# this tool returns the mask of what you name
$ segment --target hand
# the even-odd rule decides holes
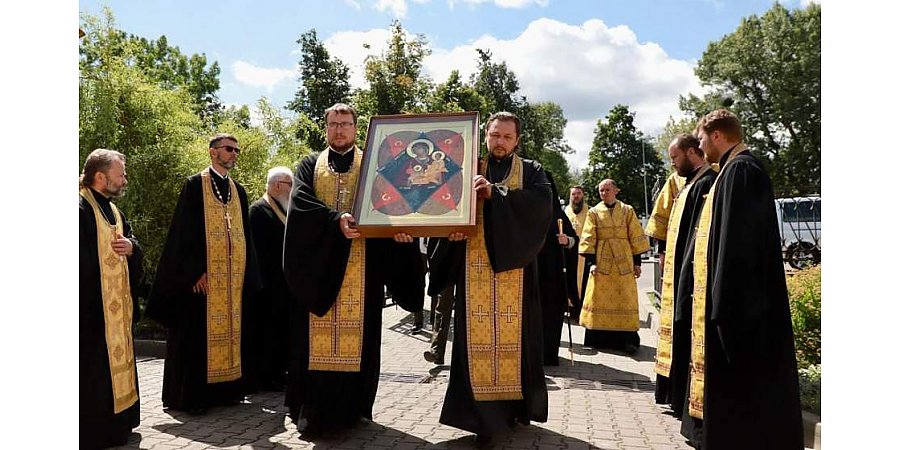
[[[340,218],[340,227],[342,232],[347,239],[359,238],[361,235],[355,227],[356,222],[352,215],[348,213],[343,213]]]
[[[117,255],[124,256],[131,256],[133,252],[133,245],[131,241],[119,233],[116,233],[116,238],[111,244],[112,249]]]
[[[641,267],[640,265],[636,265],[635,264],[634,269],[635,278],[639,278],[641,275]]]
[[[451,241],[459,241],[467,239],[467,237],[464,233],[460,232],[449,233],[448,240]]]
[[[192,289],[194,293],[203,293],[204,295],[208,294],[208,290],[207,273],[204,273],[195,284]]]
[[[569,242],[569,238],[567,235],[563,234],[558,234],[557,236],[559,244],[564,246],[568,246]]]
[[[595,273],[597,266],[595,265],[591,265],[589,270],[590,274],[591,275],[595,275]]]
[[[395,233],[394,238],[395,242],[402,243],[412,243],[415,239],[410,235],[406,233]]]
[[[572,299],[567,299],[567,304],[569,308],[573,308],[574,306],[571,300]]]
[[[485,199],[491,199],[492,193],[492,189],[493,185],[482,175],[476,175],[473,179],[473,187],[475,190],[478,197]]]
[[[659,255],[659,260],[660,272],[662,273],[664,268],[665,254],[665,252],[660,252]]]

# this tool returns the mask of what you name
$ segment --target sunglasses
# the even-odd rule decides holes
[[[225,149],[227,152],[232,153],[240,154],[241,153],[241,149],[237,147],[231,146],[217,146],[216,149]]]

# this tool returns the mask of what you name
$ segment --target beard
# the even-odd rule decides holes
[[[113,186],[108,181],[103,190],[103,194],[110,198],[119,198],[124,195],[126,186],[125,185]]]
[[[333,142],[328,142],[329,147],[335,151],[342,154],[353,147],[354,146],[354,142],[352,141],[348,141],[347,143],[343,145],[339,145]]]
[[[573,211],[577,214],[582,210],[584,204],[584,200],[579,201],[572,201],[572,207]]]

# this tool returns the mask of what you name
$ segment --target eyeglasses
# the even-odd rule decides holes
[[[326,124],[327,128],[332,129],[338,128],[340,129],[347,128],[351,127],[355,125],[353,122],[329,122]]]
[[[240,154],[241,153],[241,149],[237,147],[231,146],[217,146],[216,149],[225,149],[227,152],[232,153]]]

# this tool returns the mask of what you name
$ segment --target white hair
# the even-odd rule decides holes
[[[284,175],[292,179],[293,174],[291,170],[287,167],[283,166],[278,166],[272,168],[268,170],[267,177],[267,186],[272,186],[277,180],[280,175]]]

